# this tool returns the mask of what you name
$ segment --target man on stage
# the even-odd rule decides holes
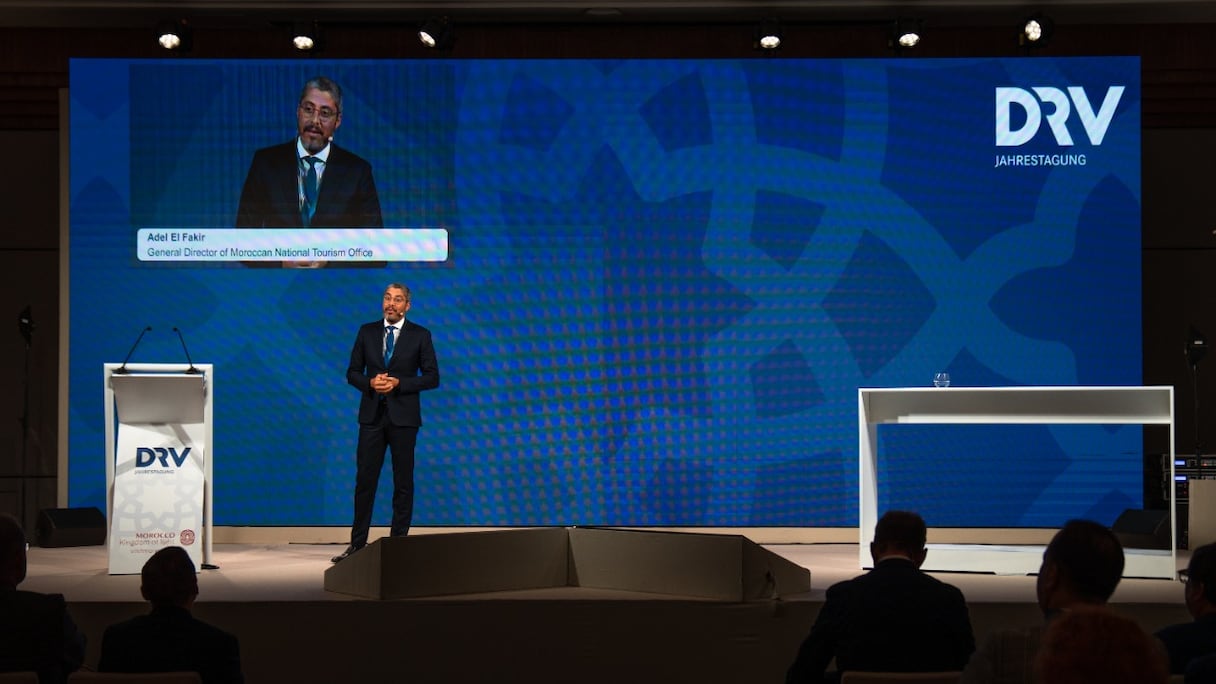
[[[411,305],[411,291],[402,284],[392,283],[385,289],[382,302],[384,318],[361,326],[356,337],[347,372],[347,381],[360,390],[359,431],[356,454],[357,466],[353,521],[350,544],[344,552],[331,560],[336,563],[363,547],[367,542],[377,484],[387,448],[392,454],[394,488],[391,536],[405,536],[408,532],[412,517],[414,452],[418,430],[421,425],[420,392],[438,387],[440,381],[437,360],[429,330],[405,319]]]

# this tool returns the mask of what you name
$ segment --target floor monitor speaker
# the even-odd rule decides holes
[[[1119,516],[1111,528],[1124,547],[1147,549],[1171,549],[1170,515],[1168,510],[1125,509]]]
[[[106,536],[106,522],[104,514],[97,507],[83,507],[81,508],[50,508],[41,510],[37,520],[34,540],[37,546],[47,548],[99,545],[104,544]]]

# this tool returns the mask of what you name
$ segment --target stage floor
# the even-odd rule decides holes
[[[213,561],[220,569],[200,572],[200,602],[243,601],[343,601],[360,599],[323,590],[323,572],[330,567],[330,558],[344,549],[344,544],[283,544],[218,544],[213,547]],[[66,548],[30,548],[28,577],[22,589],[64,594],[69,602],[139,601],[139,575],[108,575],[106,546]],[[763,547],[811,571],[812,590],[808,598],[820,602],[829,585],[860,574],[857,544],[771,544]],[[931,574],[960,588],[970,603],[1034,603],[1034,576],[1000,576],[982,573],[935,572]],[[1115,603],[1183,605],[1181,583],[1157,579],[1123,579],[1113,599]],[[1184,550],[1179,555],[1178,566],[1185,568],[1188,556]],[[497,592],[477,595],[486,598],[521,592]],[[633,592],[609,592],[610,596],[627,597]],[[536,593],[554,593],[547,589]],[[581,596],[589,590],[579,589]]]
[[[216,544],[212,559],[219,569],[202,571],[195,615],[239,636],[243,668],[248,684],[291,682],[517,682],[666,684],[682,681],[745,683],[779,682],[819,610],[828,585],[860,574],[857,544],[776,544],[763,547],[811,571],[811,592],[772,600],[733,603],[690,597],[571,587],[377,601],[324,591],[322,576],[343,544]],[[29,573],[22,589],[65,594],[73,617],[88,637],[86,667],[95,666],[105,626],[148,610],[139,595],[139,575],[109,576],[105,546],[29,550]],[[931,573],[961,589],[966,596],[977,641],[997,629],[1042,621],[1034,599],[1034,577],[965,573]],[[1115,607],[1151,630],[1190,619],[1182,603],[1182,584],[1169,579],[1124,579],[1114,597]]]

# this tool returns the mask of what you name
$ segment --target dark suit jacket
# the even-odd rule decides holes
[[[1187,665],[1193,660],[1206,655],[1216,654],[1216,614],[1210,614],[1191,622],[1168,626],[1158,631],[1156,635],[1164,645],[1168,653],[1170,661],[1170,673],[1175,674],[1182,674],[1186,672]]]
[[[399,385],[385,400],[390,419],[395,426],[422,426],[419,392],[439,387],[440,376],[430,330],[404,319],[387,370],[383,360],[384,320],[361,325],[352,350],[347,375],[348,382],[360,390],[362,394],[359,411],[359,423],[370,424],[375,421],[380,397],[370,386],[371,378],[385,371],[399,380]]]
[[[261,149],[255,153],[243,187],[235,223],[236,227],[272,228],[301,226],[298,180],[298,161],[296,140],[287,143]],[[320,185],[316,211],[311,221],[311,227],[382,227],[381,209],[370,163],[362,158],[331,143],[331,149]]]
[[[1187,667],[1184,680],[1186,684],[1211,684],[1216,681],[1216,654],[1194,658]]]
[[[64,597],[59,594],[47,594],[11,589],[0,589],[0,672],[36,671],[43,683],[63,683],[69,674],[79,668],[84,659],[85,641],[67,611]]]
[[[151,613],[109,626],[104,632],[98,672],[146,672],[194,671],[199,673],[204,684],[243,682],[238,641],[234,635],[196,619],[184,608],[156,605]]]
[[[822,682],[827,665],[835,655],[838,671],[856,670],[905,672],[961,670],[976,646],[964,597],[959,590],[920,571],[911,561],[887,558],[868,573],[832,586],[827,590],[826,601],[787,675],[787,682]]]

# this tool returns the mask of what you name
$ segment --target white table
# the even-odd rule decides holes
[[[1124,386],[1106,387],[1060,386],[1056,387],[971,387],[859,388],[860,562],[863,568],[872,564],[869,549],[878,517],[876,472],[877,426],[883,424],[1133,424],[1169,426],[1169,454],[1174,454],[1173,386]],[[934,544],[922,569],[940,571],[994,572],[1000,574],[1034,574],[1039,568],[1043,546]],[[1175,578],[1176,574],[1176,553],[1171,542],[1169,550],[1125,549],[1125,577]],[[1177,539],[1174,506],[1170,506],[1171,540]],[[1173,459],[1170,459],[1170,481],[1173,481]]]

